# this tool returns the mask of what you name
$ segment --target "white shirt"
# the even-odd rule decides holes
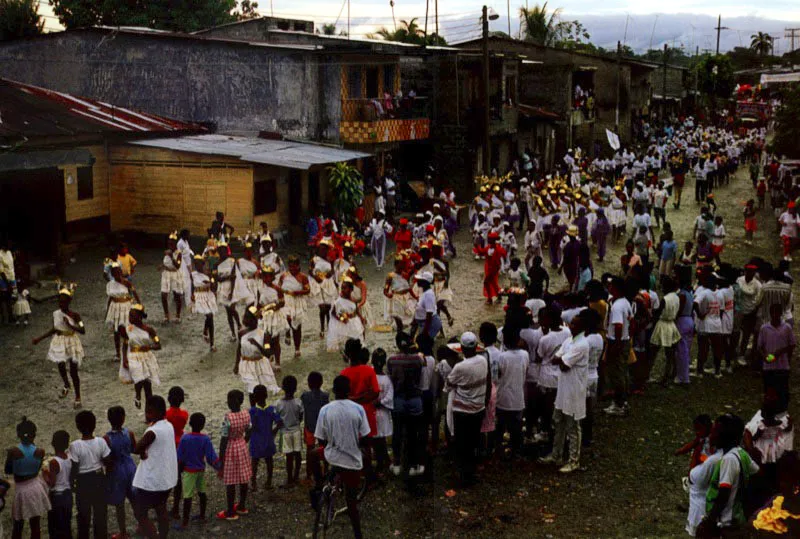
[[[324,452],[325,460],[332,465],[351,470],[361,470],[363,466],[359,440],[371,433],[364,407],[348,399],[343,400],[336,400],[322,407],[319,414],[315,431],[315,438],[326,441]]]
[[[560,371],[558,366],[551,364],[556,352],[565,341],[571,337],[571,333],[569,329],[563,327],[558,330],[552,331],[542,336],[538,344],[536,356],[541,359],[540,370],[538,384],[544,388],[554,389],[558,387],[558,376]]]
[[[766,426],[763,422],[761,410],[759,410],[747,424],[745,428],[753,437],[760,428],[762,430],[762,434],[757,440],[753,440],[754,447],[761,452],[762,459],[762,463],[775,463],[782,456],[784,452],[792,450],[794,443],[794,428],[786,433],[786,429],[789,421],[789,417],[787,413],[782,414],[776,417],[779,421],[778,425],[770,426]]]
[[[728,335],[732,334],[733,330],[734,314],[734,292],[732,287],[728,286],[717,291],[717,294],[720,301],[721,313],[721,332]]]
[[[70,444],[69,451],[70,458],[78,467],[78,473],[80,474],[93,472],[99,470],[103,467],[102,459],[108,457],[111,451],[108,445],[104,439],[100,437],[96,437],[91,440],[85,440],[79,439],[74,441]],[[174,445],[174,435],[173,437],[173,447]]]
[[[781,225],[780,235],[792,238],[797,237],[797,228],[800,223],[800,217],[794,216],[787,211],[781,214],[779,218],[779,222]]]
[[[424,359],[425,364],[422,367],[419,385],[419,389],[423,391],[432,390],[431,384],[433,376],[435,365],[435,359],[431,356],[425,356]]]
[[[733,518],[733,507],[741,482],[741,468],[745,463],[740,460],[738,453],[740,448],[737,447],[724,454],[720,463],[719,486],[730,486],[730,497],[720,517],[720,526],[726,527],[731,525]],[[749,477],[758,472],[759,466],[751,459],[749,459],[750,465],[748,472]]]
[[[619,297],[610,305],[607,328],[607,338],[610,340],[616,340],[616,333],[615,324],[622,324],[622,331],[620,340],[629,340],[630,321],[633,315],[630,303],[625,297]]]
[[[529,360],[529,353],[521,348],[514,350],[507,350],[501,353],[498,359],[500,373],[497,388],[497,395],[496,406],[498,410],[519,411],[525,409],[524,387]]]
[[[694,301],[699,307],[700,312],[705,313],[704,320],[696,319],[696,327],[698,332],[713,334],[718,334],[722,332],[721,315],[722,298],[718,291],[713,291],[704,287],[698,287],[695,293]]]
[[[602,336],[598,332],[585,337],[589,348],[588,379],[589,381],[598,380],[599,378],[598,370],[599,364],[604,348],[604,342]]]
[[[720,246],[724,245],[724,239],[726,235],[726,231],[724,225],[720,225],[715,227],[713,237],[711,244],[716,246]]]
[[[526,374],[526,383],[537,383],[541,366],[535,361],[538,344],[543,334],[540,328],[533,329],[531,328],[525,328],[520,331],[520,337],[526,344],[529,356],[529,365]]]
[[[4,249],[0,249],[0,273],[5,273],[6,279],[10,282],[15,280],[15,273],[13,256],[10,250]]]
[[[588,368],[590,353],[590,348],[583,333],[564,341],[556,354],[570,369],[566,371],[559,371],[555,406],[555,410],[560,410],[563,414],[571,416],[576,420],[582,420],[586,415],[586,400],[588,380]]]
[[[532,316],[534,320],[538,320],[538,314],[541,309],[546,306],[546,302],[544,300],[537,298],[533,298],[525,301],[525,307],[531,311]]]
[[[178,479],[177,453],[175,442],[175,431],[173,425],[165,419],[161,419],[151,426],[144,433],[151,432],[155,435],[155,439],[147,449],[148,458],[140,461],[133,480],[133,487],[146,491],[157,492],[168,491],[176,486]]]
[[[477,355],[470,358],[465,359],[454,366],[446,380],[447,385],[454,394],[452,410],[455,412],[476,413],[485,410],[486,382],[488,364],[487,357],[483,355]]]
[[[428,288],[419,298],[415,308],[414,318],[418,321],[424,321],[426,318],[428,313],[435,314],[436,312],[436,299],[432,288]]]

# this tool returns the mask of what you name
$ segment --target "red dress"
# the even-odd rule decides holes
[[[362,405],[366,413],[370,429],[369,437],[373,437],[377,432],[377,412],[374,401],[365,403],[359,398],[370,390],[376,394],[380,394],[380,389],[374,369],[368,365],[359,365],[344,368],[340,374],[346,377],[350,380],[350,390],[349,399]]]
[[[223,462],[223,482],[227,485],[235,485],[246,484],[250,481],[252,473],[252,466],[245,436],[247,430],[251,423],[249,411],[243,410],[238,412],[230,412],[225,415],[225,420],[229,424],[227,438],[227,442]]]
[[[166,413],[166,420],[173,425],[175,436],[176,447],[178,446],[183,435],[186,424],[188,423],[189,415],[187,411],[178,407],[169,407]]]
[[[411,247],[412,241],[412,232],[407,229],[398,229],[395,234],[394,240],[395,240],[397,251],[398,253],[402,251]]]
[[[484,296],[488,299],[492,299],[498,296],[500,289],[498,280],[501,267],[501,261],[506,255],[505,249],[497,244],[493,245],[490,244],[485,247],[475,247],[474,252],[480,256],[485,256],[485,261],[483,291]]]

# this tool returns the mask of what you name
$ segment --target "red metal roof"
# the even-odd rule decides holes
[[[133,134],[156,133],[197,133],[206,132],[205,128],[197,124],[179,121],[60,92],[6,79],[0,79],[0,136],[35,136],[72,135],[94,133],[128,133]]]
[[[553,120],[559,120],[562,118],[556,113],[543,108],[524,104],[519,104],[518,106],[520,113],[524,116],[531,118],[535,118]]]

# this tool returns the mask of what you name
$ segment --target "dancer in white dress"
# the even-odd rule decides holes
[[[17,280],[17,288],[18,290],[17,297],[11,311],[18,326],[22,322],[25,326],[29,325],[29,319],[31,314],[30,299],[30,293],[24,286],[23,280]]]
[[[392,233],[393,229],[392,225],[385,220],[383,211],[375,210],[375,216],[365,231],[365,235],[370,237],[370,248],[378,269],[382,268],[385,260],[387,236]]]
[[[444,313],[447,319],[449,326],[453,326],[454,320],[448,309],[454,298],[453,292],[449,285],[450,281],[449,263],[444,258],[444,247],[438,242],[434,242],[432,246],[432,252],[431,265],[434,278],[433,288],[437,303],[437,307],[439,314]]]
[[[78,334],[85,334],[84,324],[79,314],[69,309],[74,294],[72,286],[59,289],[58,298],[59,309],[53,312],[53,327],[45,334],[32,340],[32,344],[36,345],[43,340],[52,336],[48,352],[47,359],[57,364],[58,370],[63,382],[63,387],[60,393],[60,398],[66,397],[70,390],[70,377],[75,391],[75,408],[79,408],[81,404],[81,398],[80,379],[78,371],[85,354]],[[69,379],[67,373],[67,367],[69,367]]]
[[[177,245],[178,236],[176,232],[169,235],[167,242],[167,248],[164,253],[161,268],[161,297],[162,307],[164,312],[165,322],[170,323],[169,298],[169,294],[173,294],[176,312],[176,322],[180,323],[185,291],[182,268],[183,262],[183,256]]]
[[[140,303],[131,307],[129,315],[129,324],[121,329],[124,346],[122,359],[120,363],[119,378],[125,384],[134,384],[135,394],[134,407],[141,410],[142,396],[143,389],[146,402],[153,394],[152,385],[160,386],[160,378],[158,362],[153,352],[161,349],[160,340],[154,328],[144,324],[145,313],[144,308]]]
[[[328,259],[329,252],[333,244],[328,240],[321,240],[317,248],[317,255],[312,258],[310,264],[310,277],[311,297],[313,302],[318,305],[319,310],[320,332],[320,338],[324,338],[325,330],[326,326],[330,319],[331,304],[337,299],[337,290],[333,275],[333,268]]]
[[[293,255],[288,258],[288,270],[281,275],[279,285],[284,294],[286,317],[291,330],[286,333],[286,344],[289,344],[289,333],[291,333],[295,349],[295,357],[300,358],[300,346],[302,339],[302,325],[305,320],[305,314],[308,306],[309,296],[311,290],[309,277],[300,271],[300,260]]]
[[[275,370],[280,370],[281,346],[281,335],[289,330],[289,325],[284,307],[286,303],[284,293],[277,284],[275,277],[275,270],[270,266],[263,266],[261,272],[261,278],[258,286],[257,301],[261,316],[260,326],[264,332],[274,356]]]
[[[351,279],[353,286],[352,300],[356,303],[358,312],[364,325],[365,331],[371,327],[374,321],[371,310],[367,301],[368,297],[368,292],[366,284],[355,265],[348,268],[347,276]]]
[[[266,234],[261,236],[260,243],[261,258],[260,260],[261,266],[269,266],[273,268],[276,274],[280,274],[286,270],[284,263],[280,256],[273,250],[273,241],[270,234]]]
[[[387,323],[394,321],[398,332],[402,332],[404,327],[412,324],[416,302],[416,298],[407,279],[403,275],[404,261],[402,257],[397,256],[395,259],[395,271],[388,274],[386,278],[383,290],[385,307],[384,312]]]
[[[268,358],[272,354],[268,336],[258,326],[259,311],[255,306],[251,306],[245,312],[243,322],[245,327],[239,332],[239,343],[236,354],[236,361],[233,372],[239,375],[251,397],[256,386],[264,385],[271,394],[277,394],[280,390]]]
[[[325,346],[329,352],[339,351],[349,338],[357,339],[363,343],[364,339],[364,325],[355,303],[351,298],[353,290],[353,282],[349,277],[345,277],[340,295],[333,304],[331,311],[331,318]]]
[[[237,341],[237,333],[241,326],[240,318],[236,309],[236,298],[234,298],[234,290],[238,279],[241,278],[234,258],[229,256],[228,245],[225,241],[217,243],[217,251],[219,258],[219,262],[216,268],[216,272],[217,289],[216,294],[217,304],[225,308],[228,322],[231,333],[231,341]]]
[[[112,329],[114,333],[114,340],[117,362],[121,357],[121,343],[120,328],[128,324],[128,316],[130,308],[134,302],[140,303],[139,297],[132,283],[123,277],[121,267],[116,261],[111,264],[111,272],[112,278],[106,285],[106,292],[108,297],[107,310],[105,321]]]
[[[180,272],[183,282],[183,293],[184,305],[188,307],[191,301],[191,284],[192,262],[194,255],[189,243],[190,233],[189,229],[183,229],[180,233],[180,238],[176,246],[181,255],[182,265],[181,263]]]
[[[258,262],[253,253],[253,245],[247,241],[244,245],[244,256],[236,261],[237,268],[239,272],[240,277],[237,281],[234,291],[234,299],[246,307],[256,304],[257,298],[259,281],[257,275],[259,269]]]
[[[211,352],[215,352],[216,348],[214,342],[214,316],[218,309],[215,292],[216,284],[212,278],[204,272],[205,262],[203,257],[199,255],[194,255],[194,270],[191,275],[191,298],[193,306],[193,312],[197,314],[201,314],[205,316],[203,334],[204,338],[209,344]]]
[[[347,273],[347,271],[354,263],[354,256],[352,244],[348,241],[343,244],[341,256],[333,263],[335,283],[338,289]]]

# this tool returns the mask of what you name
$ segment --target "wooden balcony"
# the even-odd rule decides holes
[[[342,142],[356,144],[371,144],[428,139],[430,132],[430,122],[427,109],[428,103],[427,99],[418,97],[411,99],[407,98],[389,103],[376,99],[343,99],[340,127],[340,135]]]

